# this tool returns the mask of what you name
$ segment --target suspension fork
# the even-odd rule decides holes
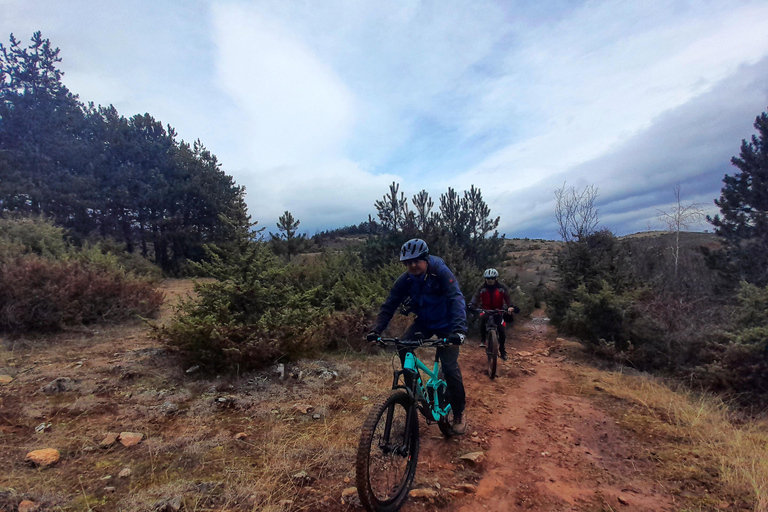
[[[411,430],[414,426],[414,421],[417,421],[416,398],[417,395],[416,388],[419,384],[419,378],[418,373],[415,369],[414,358],[413,354],[409,353],[406,356],[406,363],[403,370],[394,372],[392,389],[405,388],[408,394],[410,403],[406,413],[405,434],[405,438],[402,446],[393,447],[390,439],[395,405],[394,403],[389,406],[385,423],[385,427],[380,448],[386,452],[392,451],[402,456],[407,456],[411,450]],[[405,381],[406,375],[410,374],[411,380],[410,386],[399,386],[399,378],[402,373]]]

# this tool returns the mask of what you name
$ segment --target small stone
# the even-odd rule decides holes
[[[104,489],[104,491],[110,493],[114,493],[116,488],[112,486],[106,486]]]
[[[101,448],[107,448],[113,445],[117,440],[119,436],[119,434],[110,432],[105,437],[100,443]]]
[[[191,374],[199,370],[200,368],[200,366],[198,365],[194,365],[186,370],[185,373],[190,374]]]
[[[356,487],[348,487],[342,491],[341,496],[341,500],[342,504],[348,504],[356,507],[361,506],[359,498]]]
[[[440,495],[437,491],[433,489],[420,488],[418,489],[413,489],[409,492],[409,496],[414,499],[431,500],[435,499]]]
[[[137,445],[143,439],[144,435],[140,433],[126,432],[121,432],[119,436],[119,440],[122,445],[126,447],[131,447]]]
[[[179,406],[173,402],[167,401],[160,406],[161,411],[168,415],[173,415],[179,412]]]
[[[293,410],[301,414],[307,414],[313,411],[314,407],[310,405],[302,404],[296,404],[293,406]]]
[[[318,413],[316,413],[312,416],[314,420],[317,420],[321,419],[322,416]]]
[[[542,452],[541,451],[541,456],[546,457],[550,456],[550,452],[546,451]]]
[[[18,508],[18,512],[33,512],[38,509],[39,505],[32,501],[28,500],[24,500],[19,503]]]
[[[273,370],[275,374],[277,374],[280,380],[283,380],[285,377],[285,365],[282,363],[280,363],[275,366]]]
[[[477,492],[477,488],[474,484],[464,483],[457,486],[458,490],[468,494],[474,494]]]
[[[132,473],[132,471],[131,469],[126,467],[119,472],[118,475],[119,478],[125,478],[129,477]]]
[[[530,357],[534,354],[532,352],[524,351],[519,351],[515,354],[518,356],[523,357]]]
[[[338,376],[338,372],[329,370],[326,369],[321,372],[320,377],[323,381],[327,383],[337,378]]]
[[[36,433],[40,434],[50,430],[52,426],[53,425],[49,422],[44,422],[40,424],[35,428]]]
[[[60,457],[59,450],[49,448],[29,452],[25,457],[25,461],[30,462],[39,467],[45,468],[54,464],[59,461]]]
[[[480,451],[481,452],[473,452],[465,454],[460,456],[460,459],[473,465],[479,464],[483,461],[485,457],[484,452]]]
[[[102,482],[103,481],[106,481],[111,479],[112,477],[111,475],[107,475],[103,477],[101,477]]]
[[[0,385],[3,385],[8,384],[14,380],[10,375],[0,375]]]
[[[348,477],[346,477],[342,480],[346,483],[348,483],[352,480]]]
[[[311,482],[311,478],[305,470],[302,470],[294,474],[293,474],[291,478],[294,483],[303,484]]]
[[[55,379],[41,389],[45,393],[52,394],[56,393],[72,391],[76,388],[75,383],[71,378],[65,377],[62,377]]]
[[[620,504],[621,503],[623,505],[629,505],[629,501],[623,496],[619,495],[617,498]]]
[[[176,496],[172,498],[167,498],[162,500],[154,505],[154,510],[161,512],[178,512],[181,508],[183,504],[181,496]]]
[[[240,432],[236,434],[235,434],[234,438],[237,440],[243,440],[247,438],[248,437],[246,433],[244,432]]]

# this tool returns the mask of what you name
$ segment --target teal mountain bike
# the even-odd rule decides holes
[[[425,419],[427,424],[436,423],[446,438],[453,435],[453,414],[448,398],[447,385],[442,376],[439,360],[436,353],[434,365],[431,369],[415,356],[412,350],[418,347],[439,347],[447,344],[446,339],[415,340],[409,341],[392,338],[379,338],[376,343],[382,346],[395,346],[398,350],[407,350],[402,370],[395,370],[391,392],[379,399],[365,420],[357,452],[356,469],[356,485],[361,502],[368,512],[393,512],[399,510],[406,501],[415,475],[419,450],[419,438],[418,411]],[[428,377],[426,384],[422,378],[421,371]]]

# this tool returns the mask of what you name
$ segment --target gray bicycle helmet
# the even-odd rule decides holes
[[[416,238],[408,241],[402,246],[400,256],[400,261],[403,261],[415,259],[425,259],[429,254],[428,246],[424,240]]]
[[[489,279],[497,279],[499,274],[497,270],[493,268],[488,268],[490,269],[485,270],[484,275],[483,273],[484,278]]]

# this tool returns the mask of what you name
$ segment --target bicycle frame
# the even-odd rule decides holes
[[[451,405],[447,403],[444,408],[440,406],[438,398],[439,387],[447,385],[445,381],[439,378],[439,360],[436,354],[432,370],[425,364],[410,350],[404,355],[403,369],[394,371],[392,389],[406,389],[413,400],[426,404],[427,407],[420,410],[428,422],[440,420],[448,415],[451,410]],[[395,339],[385,341],[394,342],[399,350],[406,348],[416,348],[423,345],[423,340],[416,343],[405,343]],[[408,385],[399,385],[400,375],[405,376],[406,371],[413,375],[412,390]],[[425,384],[421,375],[422,370],[429,378]],[[424,409],[429,409],[429,416],[427,413]],[[439,340],[427,340],[431,341],[441,341]]]
[[[439,368],[439,361],[435,360],[432,371],[410,351],[405,354],[404,371],[414,372],[417,376],[415,380],[415,399],[423,401],[428,404],[433,420],[437,421],[448,414],[451,409],[450,403],[444,408],[440,407],[438,399],[438,388],[441,383],[445,385],[444,381],[438,378]],[[428,382],[424,386],[419,370],[421,370],[429,376]],[[395,375],[395,386],[399,379],[399,375]]]

